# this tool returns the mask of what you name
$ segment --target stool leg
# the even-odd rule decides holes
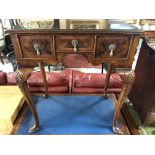
[[[38,64],[40,68],[41,74],[42,74],[43,82],[45,89],[45,94],[43,94],[43,97],[46,98],[48,97],[48,85],[46,77],[46,75],[43,63],[38,63]]]
[[[107,71],[105,83],[104,88],[104,92],[103,96],[106,100],[108,98],[107,95],[107,89],[109,82],[112,69],[113,65],[110,63],[108,67],[108,71]]]

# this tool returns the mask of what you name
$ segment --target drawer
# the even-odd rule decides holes
[[[80,34],[82,35],[57,35],[55,36],[56,48],[56,52],[79,52],[77,51],[84,52],[93,52],[94,48],[94,40],[95,40],[93,35],[84,35]],[[75,44],[75,49],[74,47]]]
[[[98,36],[97,38],[97,42],[95,56],[97,58],[121,58],[119,59],[124,58],[128,58],[129,51],[130,49],[130,45],[132,40],[132,36],[130,35],[106,35],[102,36]]]
[[[32,34],[34,35],[22,35],[18,36],[20,46],[21,50],[21,57],[24,58],[48,58],[54,55],[52,36],[48,35]]]

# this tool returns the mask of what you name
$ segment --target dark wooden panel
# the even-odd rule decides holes
[[[150,112],[155,112],[155,71],[154,67],[155,65],[155,61],[150,54],[153,49],[152,49],[147,45],[146,40],[144,40],[141,48],[137,63],[135,71],[135,80],[132,88],[129,94],[129,98],[133,104],[134,108],[138,113],[140,117],[142,124],[147,123],[146,121],[146,117],[152,113]]]
[[[109,46],[113,44],[117,47],[116,48],[113,53],[114,53],[112,57],[113,58],[127,58],[128,56],[128,54],[130,46],[131,38],[132,38],[129,34],[128,36],[126,35],[104,35],[102,36],[98,36],[97,39],[97,43],[95,56],[96,58],[103,57],[103,58],[105,57],[109,57],[111,50],[110,52]]]
[[[56,64],[62,61],[64,55],[73,53],[78,53],[83,55],[87,57],[88,61],[95,65],[98,65],[102,63],[112,63],[114,67],[121,68],[131,68],[137,45],[138,45],[139,35],[140,32],[119,31],[105,31],[101,30],[97,31],[97,30],[93,31],[83,30],[82,31],[66,30],[25,30],[19,31],[15,30],[11,31],[11,35],[17,59],[19,66],[29,66],[29,64],[36,64],[37,61],[42,62],[46,62],[52,64]],[[39,45],[43,46],[42,52],[40,56],[37,55],[34,47],[33,46],[34,43],[38,43]],[[116,43],[116,51],[114,51],[114,56],[110,57],[109,54],[110,50],[108,50],[110,44]],[[78,40],[77,52],[75,52],[72,44],[72,40]],[[96,58],[95,53],[98,53]],[[30,60],[29,62],[26,60]]]
[[[18,35],[20,47],[21,47],[21,57],[24,58],[38,58],[43,57],[41,58],[46,58],[50,57],[54,55],[53,46],[52,36],[48,35],[44,35],[34,34],[36,35],[32,34],[34,35]],[[34,44],[38,44],[40,47],[40,53],[42,54],[38,55],[37,56],[37,52],[35,48],[34,49]]]
[[[73,49],[72,40],[77,40],[78,42],[78,43],[77,47],[78,51],[83,52],[93,52],[94,50],[94,41],[95,37],[92,35],[77,35],[71,34],[73,35],[56,35],[55,37],[56,47],[56,51],[65,52],[73,52]]]

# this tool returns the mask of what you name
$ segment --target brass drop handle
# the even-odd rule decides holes
[[[73,48],[74,53],[78,53],[77,52],[78,40],[72,40],[71,42],[74,48],[74,50]]]
[[[114,50],[116,49],[116,45],[114,44],[110,44],[109,47],[110,52],[109,56],[112,57],[114,54]]]
[[[42,49],[40,44],[36,43],[34,43],[33,46],[36,51],[36,53],[38,56],[41,55],[41,49]]]

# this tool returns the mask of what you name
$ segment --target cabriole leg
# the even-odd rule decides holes
[[[127,98],[129,92],[132,86],[134,79],[134,72],[131,72],[130,74],[124,77],[124,84],[120,95],[119,96],[115,109],[113,120],[113,131],[118,134],[122,134],[123,133],[117,126],[117,120],[119,116],[120,112],[121,109],[124,102],[125,98]]]
[[[36,108],[32,100],[30,93],[28,89],[27,82],[27,78],[26,73],[22,72],[21,73],[18,69],[18,71],[16,71],[16,80],[19,87],[25,98],[32,113],[34,117],[35,121],[34,125],[29,129],[29,133],[31,133],[37,131],[39,127],[39,120]]]

